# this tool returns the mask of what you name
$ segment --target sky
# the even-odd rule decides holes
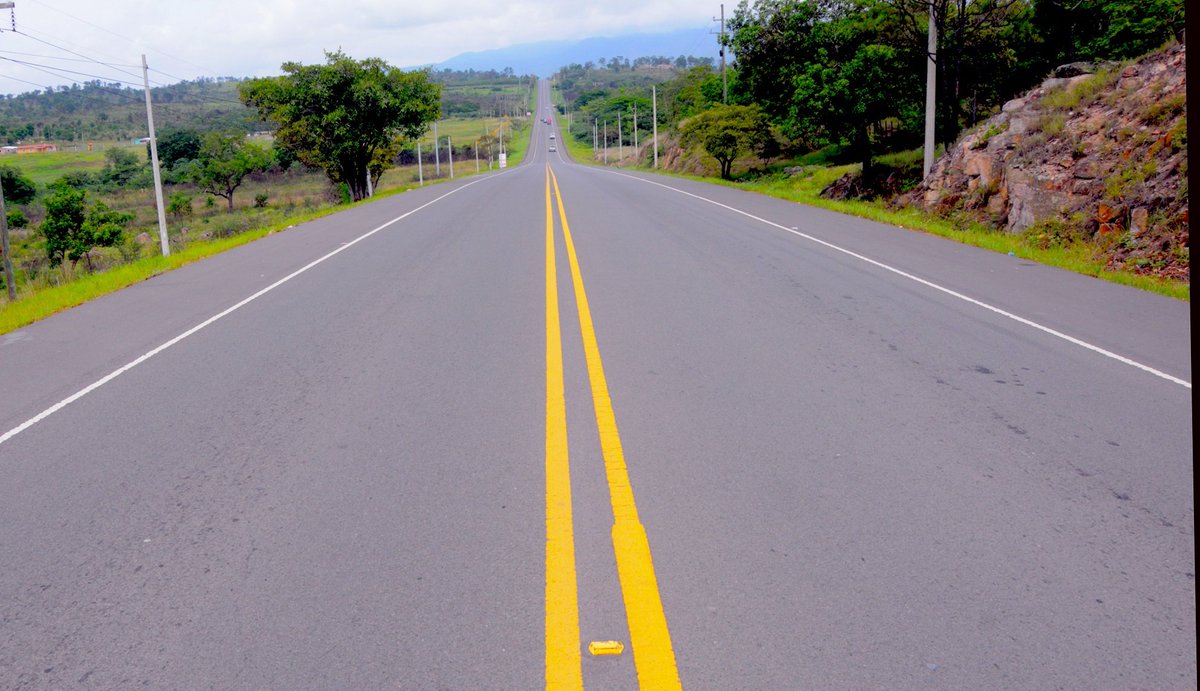
[[[46,87],[100,79],[141,86],[141,54],[146,53],[152,86],[203,77],[244,77],[277,75],[286,60],[309,64],[324,61],[324,51],[342,50],[354,58],[380,57],[399,68],[433,64],[462,53],[533,42],[668,31],[707,26],[720,11],[720,0],[608,0],[604,2],[574,0],[255,0],[13,0],[14,9],[0,9],[0,94],[22,93]]]

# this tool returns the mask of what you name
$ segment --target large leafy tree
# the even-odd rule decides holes
[[[397,138],[416,139],[440,114],[440,86],[431,82],[427,71],[404,72],[377,58],[357,61],[339,51],[326,54],[327,62],[323,65],[304,65],[294,62],[284,63],[282,76],[250,80],[239,86],[242,102],[258,110],[262,117],[277,124],[276,143],[290,150],[305,164],[324,169],[332,182],[346,184],[354,200],[365,198],[367,190],[367,177],[378,152],[392,146]],[[382,172],[377,162],[373,167]]]
[[[263,146],[247,141],[243,134],[214,132],[205,135],[198,154],[198,165],[193,168],[194,179],[204,192],[225,198],[229,211],[233,210],[234,193],[242,184],[246,176],[251,173],[269,168],[273,162],[271,152]]]
[[[51,266],[56,266],[66,259],[71,261],[73,266],[80,258],[85,258],[90,271],[92,267],[89,251],[96,247],[112,247],[120,242],[125,227],[133,218],[132,214],[118,212],[110,209],[101,201],[88,208],[85,190],[60,183],[52,186],[52,193],[45,199],[46,215],[40,228],[46,240],[45,247]]]
[[[718,162],[722,179],[730,179],[733,162],[742,156],[752,153],[768,155],[776,143],[767,117],[758,106],[731,105],[712,108],[683,122],[681,126],[681,143],[685,146],[699,145]]]
[[[875,142],[873,132],[886,120],[900,117],[919,93],[913,86],[915,71],[910,67],[911,57],[892,45],[897,16],[885,5],[867,0],[758,0],[752,5],[744,1],[734,15],[730,42],[736,57],[739,99],[761,103],[787,136],[814,146],[848,142],[863,165],[864,175],[870,175]]]

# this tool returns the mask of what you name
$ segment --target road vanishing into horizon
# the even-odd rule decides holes
[[[519,167],[430,185],[321,218],[139,284],[0,337],[0,682],[2,689],[635,689],[1195,689],[1197,682],[1190,305],[911,231],[702,182],[581,165],[549,147],[550,93],[542,82],[529,154]]]

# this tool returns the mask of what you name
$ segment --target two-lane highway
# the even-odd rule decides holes
[[[526,163],[500,173],[428,186],[292,229],[0,337],[0,688],[637,688],[756,689],[801,688],[1195,688],[1196,673],[1190,323],[1186,304],[897,229],[703,183],[577,165],[549,148],[550,128],[537,122]],[[621,642],[620,654],[592,654],[590,642]]]

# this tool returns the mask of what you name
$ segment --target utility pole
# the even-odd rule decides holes
[[[728,100],[727,93],[726,65],[725,52],[724,10],[723,2],[720,6],[720,18],[714,17],[711,20],[715,22],[720,21],[720,29],[718,35],[719,51],[721,62],[721,69],[723,92],[723,105],[727,105]]]
[[[480,171],[479,148],[479,140],[478,137],[475,141],[475,158],[477,173],[481,172]]]
[[[635,156],[637,155],[638,145],[637,109],[637,104],[636,101],[633,105],[633,144],[635,152]]]
[[[157,148],[150,89],[148,79],[148,67],[145,55],[141,54],[142,59],[145,99],[148,123],[153,176],[156,200],[161,249],[162,255],[166,256],[170,255],[162,187]]]
[[[16,300],[15,279],[11,261],[6,209],[4,200],[2,179],[0,182],[0,254],[3,258],[3,267],[9,303]],[[0,2],[0,9],[11,9],[16,5],[12,2]]]
[[[598,148],[598,121],[594,119],[593,128],[593,161]]]
[[[423,171],[422,156],[421,145],[419,141],[417,143],[417,160],[418,164],[419,186],[423,186]]]
[[[654,167],[658,169],[658,153],[657,130],[657,111],[656,90],[656,86],[652,84],[652,113],[653,133],[654,155]]]
[[[450,178],[454,179],[453,156],[452,140],[448,134],[447,140],[448,144],[448,154],[450,173]]]
[[[373,186],[369,164],[366,169],[366,188],[367,198],[373,197]]]
[[[440,140],[437,131],[437,122],[435,121],[433,128],[434,139],[435,157],[435,177],[440,179]]]
[[[925,132],[923,170],[923,178],[928,176],[932,168],[934,158],[935,140],[936,74],[937,33],[936,28],[934,2],[930,0],[928,12],[928,52],[925,109]]]
[[[621,114],[622,113],[618,112],[618,126],[617,130],[618,134],[618,163],[623,159],[623,132]]]
[[[608,161],[607,156],[608,141],[607,134],[607,119],[604,124],[603,143],[604,147],[603,152],[604,157],[603,160],[606,165]]]
[[[2,180],[0,180],[0,253],[3,257],[4,271],[9,303],[16,300],[15,279],[10,256],[9,233],[7,224],[6,209],[4,200]]]

